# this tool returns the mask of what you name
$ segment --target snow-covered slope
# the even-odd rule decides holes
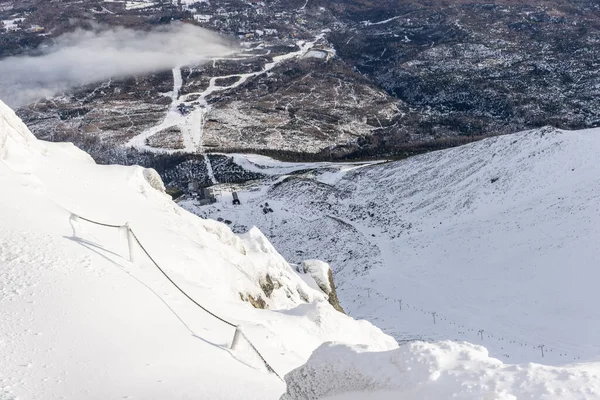
[[[305,362],[313,350],[327,340],[366,344],[377,350],[397,348],[396,342],[365,321],[356,321],[332,309],[323,293],[308,286],[275,250],[257,228],[237,237],[222,223],[200,219],[176,206],[162,190],[162,183],[155,172],[138,167],[99,166],[72,145],[38,142],[10,109],[0,102],[0,399],[104,399],[127,398],[160,399],[172,398],[257,399],[278,398],[286,386],[270,372],[244,339],[234,350],[229,350],[235,329],[196,307],[163,276],[134,242],[131,263],[124,229],[94,225],[72,214],[113,225],[128,224],[155,261],[197,302],[240,328],[277,374],[282,375]],[[250,297],[261,300],[267,309],[254,309],[246,300]]]
[[[490,139],[464,146],[374,166],[321,166],[315,171],[292,175],[289,163],[285,173],[290,175],[244,191],[239,190],[242,206],[235,207],[223,202],[212,207],[189,208],[214,218],[221,217],[238,226],[258,225],[287,259],[296,262],[318,256],[330,263],[334,271],[341,303],[350,315],[368,319],[399,340],[465,340],[486,346],[492,356],[509,363],[534,362],[559,365],[572,362],[600,360],[598,290],[600,253],[597,244],[600,233],[600,130],[564,131],[545,128]],[[275,212],[264,214],[259,206],[266,202]]]
[[[598,289],[600,253],[597,244],[600,233],[600,129],[573,132],[544,128],[490,139],[397,162],[360,166],[320,165],[311,171],[304,165],[281,165],[282,176],[238,190],[242,206],[232,206],[223,201],[211,207],[196,207],[189,201],[184,205],[198,213],[231,220],[234,226],[259,225],[286,257],[295,262],[319,255],[333,266],[341,302],[348,314],[367,318],[400,340],[446,340],[441,342],[412,342],[389,352],[369,354],[356,347],[325,345],[302,367],[287,375],[289,399],[339,399],[386,398],[429,399],[451,398],[470,399],[600,399],[600,317]],[[277,171],[277,162],[267,162],[269,170]],[[484,345],[487,350],[461,341]],[[264,213],[265,202],[273,212]]]

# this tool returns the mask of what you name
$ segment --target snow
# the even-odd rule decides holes
[[[356,321],[332,309],[323,293],[308,286],[257,228],[238,237],[226,225],[194,216],[172,203],[155,171],[139,167],[101,166],[71,144],[38,142],[11,110],[0,104],[0,270],[0,399],[84,398],[88,399],[143,398],[277,399],[286,388],[274,373],[270,373],[245,339],[232,351],[230,347],[235,329],[206,313],[181,294],[160,272],[136,244],[129,248],[123,229],[94,225],[72,214],[119,226],[127,223],[155,261],[192,298],[217,315],[238,326],[280,377],[305,362],[314,349],[327,340],[367,344],[378,350],[397,348],[396,342],[366,321]],[[249,295],[263,299],[266,309],[256,309],[240,298]],[[274,284],[269,296],[263,288],[267,275]]]
[[[205,0],[184,0],[178,1],[180,0],[174,0],[172,4],[176,5],[180,2],[182,4],[186,6],[189,6],[198,3],[209,3],[209,1]]]
[[[152,7],[157,3],[152,2],[140,1],[127,1],[125,4],[125,9],[128,10],[133,10],[142,9]]]
[[[402,17],[400,16],[396,16],[391,18],[376,22],[372,22],[367,20],[360,22],[365,26],[380,25],[389,23]]]
[[[537,364],[511,365],[489,357],[485,348],[473,344],[445,341],[437,343],[416,342],[405,345],[395,350],[383,352],[367,352],[365,347],[329,343],[323,345],[315,351],[307,363],[286,376],[287,392],[281,400],[311,400],[315,399],[340,400],[355,400],[369,398],[382,400],[391,399],[480,399],[511,400],[527,398],[536,399],[584,399],[600,398],[600,364],[565,367],[551,367]]]
[[[208,22],[213,17],[212,15],[202,14],[195,14],[193,15],[195,20],[201,22]]]
[[[304,55],[304,58],[313,58],[322,59],[324,60],[329,58],[329,53],[328,51],[317,49],[319,50],[312,50],[308,52]]]
[[[339,300],[349,315],[371,321],[401,342],[417,340],[437,341],[441,340],[466,341],[486,346],[491,356],[509,364],[536,363],[559,366],[574,363],[596,363],[600,362],[598,290],[600,252],[596,243],[600,233],[599,201],[600,197],[600,129],[567,131],[545,128],[494,138],[401,161],[359,166],[344,171],[340,165],[295,168],[270,159],[256,169],[274,173],[260,184],[254,183],[235,189],[246,199],[238,209],[221,203],[205,207],[183,206],[199,214],[231,220],[234,227],[258,225],[286,258],[295,263],[314,257],[327,261],[333,269]],[[267,202],[275,212],[263,215],[259,206]],[[248,158],[234,157],[243,166],[252,166]]]
[[[329,181],[334,181],[341,177],[347,172],[353,169],[368,165],[373,165],[384,161],[352,162],[339,163],[331,162],[315,162],[311,163],[281,162],[266,156],[251,154],[228,154],[233,158],[234,162],[249,171],[270,175],[287,175],[298,171],[310,169],[333,169],[327,174]]]
[[[560,364],[582,360],[598,361],[600,356],[596,335],[599,312],[595,305],[599,299],[594,284],[598,276],[595,266],[600,258],[595,241],[600,234],[596,203],[600,196],[598,181],[600,170],[596,155],[600,149],[597,130],[573,132],[544,129],[494,139],[401,162],[362,170],[356,175],[346,177],[338,188],[358,191],[349,203],[363,211],[371,210],[373,217],[366,216],[351,224],[379,250],[382,267],[372,269],[365,280],[355,287],[372,289],[371,303],[353,314],[381,321],[379,326],[401,328],[435,339],[462,339],[484,344],[489,347],[493,355],[507,362],[540,362],[546,364]],[[401,299],[412,305],[399,314],[393,300]],[[438,312],[437,324],[432,324],[431,312]],[[484,330],[483,340],[477,337],[478,330]],[[547,350],[543,357],[539,348],[542,344]]]
[[[18,23],[22,22],[26,19],[21,17],[20,18],[16,18],[5,20],[0,20],[1,23],[0,26],[3,26],[8,31],[17,31],[21,29],[18,25]]]

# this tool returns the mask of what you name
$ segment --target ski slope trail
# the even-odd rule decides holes
[[[181,120],[182,114],[177,110],[179,95],[183,82],[180,66],[172,69],[173,79],[173,90],[167,94],[171,98],[171,103],[164,118],[161,123],[146,130],[129,140],[125,147],[133,147],[141,151],[153,151],[161,153],[173,153],[177,151],[173,149],[159,148],[152,147],[147,144],[147,140],[154,135],[171,127],[183,125]]]
[[[181,68],[173,68],[174,87],[170,95],[172,102],[163,121],[158,125],[147,130],[132,138],[126,145],[145,151],[161,153],[170,153],[181,152],[194,153],[203,152],[203,132],[206,119],[210,113],[211,107],[208,100],[213,94],[238,88],[250,79],[267,73],[285,61],[295,58],[300,58],[313,48],[324,36],[322,34],[317,36],[311,41],[300,41],[296,43],[298,50],[273,57],[271,62],[265,64],[261,70],[255,72],[211,77],[208,86],[204,91],[189,93],[184,96],[178,96],[182,83]],[[177,127],[181,130],[184,148],[180,150],[149,146],[146,141],[155,134],[172,127]],[[229,85],[219,85],[219,80],[226,80],[232,78],[239,78]],[[189,112],[183,113],[176,108],[181,104],[189,107]]]
[[[216,185],[218,183],[215,177],[209,157],[205,155],[204,158],[204,164],[205,162],[208,177],[212,185]]]

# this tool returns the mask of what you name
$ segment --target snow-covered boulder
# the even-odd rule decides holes
[[[166,193],[165,186],[160,176],[157,171],[151,168],[143,168],[143,175],[145,179],[150,185],[152,187],[162,193]]]
[[[486,348],[464,342],[460,343],[445,341],[436,343],[414,342],[402,346],[395,350],[382,352],[369,352],[366,346],[350,346],[332,343],[325,344],[315,351],[306,364],[286,375],[287,390],[280,400],[315,400],[319,399],[354,400],[367,398],[375,400],[469,399],[504,400],[525,399],[600,399],[600,365],[594,364],[566,367],[553,367],[536,364],[510,365],[489,357]]]

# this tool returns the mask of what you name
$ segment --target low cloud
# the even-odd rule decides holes
[[[12,107],[22,106],[38,99],[54,95],[70,88],[104,80],[114,77],[124,77],[167,70],[177,66],[200,64],[212,58],[231,54],[235,49],[228,41],[204,29],[188,24],[180,23],[161,27],[151,31],[140,31],[124,28],[85,30],[77,30],[56,38],[53,44],[39,49],[40,54],[36,56],[23,56],[11,57],[0,60],[0,99]]]

